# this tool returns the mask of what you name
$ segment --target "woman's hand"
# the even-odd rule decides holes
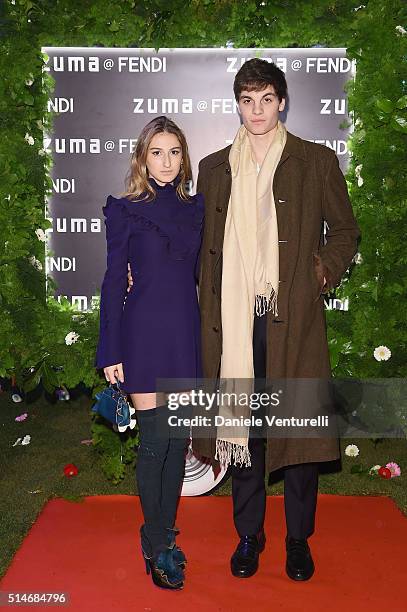
[[[122,384],[124,381],[123,368],[122,363],[120,363],[115,365],[109,366],[104,368],[104,372],[106,380],[112,384],[114,384],[118,381],[115,379],[119,379],[119,380]]]
[[[133,285],[133,280],[131,272],[131,267],[129,262],[128,264],[128,275],[127,273],[128,283],[127,291],[128,293]]]

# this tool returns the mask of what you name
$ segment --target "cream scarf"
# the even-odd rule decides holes
[[[277,219],[273,191],[274,174],[282,154],[287,139],[285,126],[279,120],[276,132],[258,174],[247,130],[242,124],[230,149],[229,159],[232,173],[232,186],[225,226],[223,246],[223,264],[221,294],[221,312],[223,345],[220,374],[220,397],[225,399],[219,403],[219,416],[226,418],[251,417],[250,404],[241,400],[252,392],[254,375],[252,338],[253,334],[254,308],[260,317],[270,311],[277,317],[277,302],[279,278],[279,256]],[[232,463],[251,466],[248,444],[249,427],[238,425],[230,427],[227,421],[223,424],[217,427],[216,457],[224,467]]]

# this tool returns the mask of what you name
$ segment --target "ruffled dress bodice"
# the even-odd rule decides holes
[[[180,200],[173,185],[169,184],[162,187],[150,179],[157,193],[156,198],[152,201],[145,201],[141,198],[135,201],[124,198],[116,198],[109,194],[103,211],[106,217],[112,214],[118,214],[117,207],[121,207],[121,214],[127,218],[134,228],[147,229],[158,232],[159,236],[167,240],[168,256],[174,259],[182,260],[188,257],[197,247],[200,242],[204,213],[203,197],[199,194],[192,196],[190,201]]]

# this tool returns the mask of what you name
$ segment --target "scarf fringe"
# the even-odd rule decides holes
[[[271,291],[269,296],[263,295],[256,295],[255,300],[255,310],[257,316],[263,316],[267,311],[272,311],[274,316],[278,317],[277,304],[277,295],[273,287],[268,283],[267,291]]]
[[[248,446],[232,443],[223,439],[216,439],[216,445],[215,460],[217,458],[223,468],[231,465],[232,458],[236,466],[239,462],[241,466],[250,467],[251,465],[251,460]]]

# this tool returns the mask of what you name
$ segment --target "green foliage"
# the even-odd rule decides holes
[[[406,300],[407,284],[405,273],[407,258],[404,242],[407,218],[407,186],[405,161],[406,127],[406,87],[405,74],[406,36],[396,27],[404,25],[406,13],[400,2],[390,1],[385,3],[369,2],[366,8],[360,9],[354,22],[354,42],[348,49],[348,55],[357,59],[357,72],[355,80],[349,86],[349,106],[354,114],[355,128],[350,144],[352,155],[348,174],[351,200],[362,234],[360,249],[362,264],[354,266],[349,282],[342,283],[341,294],[349,298],[350,313],[330,313],[330,336],[333,343],[335,337],[340,338],[339,356],[336,375],[364,377],[406,377],[407,311],[403,306]],[[391,360],[378,362],[373,357],[374,348],[384,344],[392,350]]]
[[[119,434],[100,417],[96,416],[91,427],[93,443],[93,448],[99,453],[101,460],[101,466],[108,479],[114,484],[118,484],[125,476],[126,465],[135,462],[135,454],[134,450],[138,443],[138,434],[127,430],[123,433]]]
[[[187,4],[181,0],[110,1],[36,0],[6,0],[0,46],[0,113],[2,128],[0,147],[0,225],[3,239],[0,244],[0,376],[14,375],[27,389],[34,388],[41,380],[48,391],[61,384],[71,388],[81,382],[96,392],[103,384],[93,366],[97,339],[98,312],[79,313],[63,299],[60,303],[53,298],[54,283],[44,281],[45,247],[34,231],[50,227],[44,216],[45,200],[51,189],[50,172],[53,160],[43,149],[43,134],[52,130],[53,113],[47,113],[47,101],[53,91],[53,79],[43,70],[46,57],[40,51],[42,46],[171,47],[199,47],[224,46],[229,39],[237,47],[306,47],[317,44],[331,47],[346,46],[349,57],[357,59],[357,76],[349,85],[349,107],[356,123],[350,143],[352,156],[348,176],[351,198],[362,233],[360,249],[363,263],[354,267],[336,294],[349,298],[350,312],[331,311],[328,315],[328,333],[335,375],[362,377],[406,376],[405,352],[407,336],[406,279],[404,274],[407,258],[404,242],[406,223],[406,173],[404,161],[407,94],[403,71],[406,47],[404,3],[399,0],[367,0],[365,4],[349,0],[280,1],[192,0]],[[374,359],[372,350],[382,343],[392,350],[391,360],[379,362]],[[79,334],[77,341],[70,345],[64,340],[71,331]]]

